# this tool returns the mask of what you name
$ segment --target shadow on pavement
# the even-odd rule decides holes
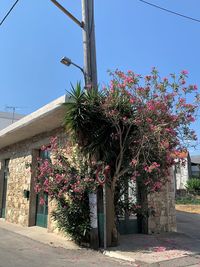
[[[150,266],[153,266],[159,262],[159,265],[154,266],[189,266],[193,264],[199,264],[195,266],[200,266],[200,215],[177,211],[177,228],[178,232],[161,234],[146,235],[142,234],[124,235],[120,236],[120,245],[114,248],[110,248],[107,255],[124,259],[131,260],[131,259],[138,263],[142,263],[145,265],[137,265],[140,266],[147,266],[144,264],[150,264]],[[166,265],[161,265],[161,261],[164,264]],[[166,264],[167,262],[172,264]]]

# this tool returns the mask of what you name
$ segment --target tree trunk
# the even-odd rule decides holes
[[[119,236],[116,225],[116,220],[114,202],[114,195],[110,187],[108,186],[106,186],[106,205],[107,229],[107,246],[118,246]]]
[[[138,226],[139,233],[148,234],[148,200],[147,195],[148,197],[147,190],[139,183],[137,183],[137,199],[138,203],[141,207],[142,211],[146,211],[142,214],[138,214],[137,216]]]

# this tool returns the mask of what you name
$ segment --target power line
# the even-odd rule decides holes
[[[154,7],[167,12],[181,17],[197,22],[199,22],[200,24],[200,20],[198,19],[193,18],[189,16],[184,15],[173,11],[162,7],[146,1],[142,0],[137,0],[143,3]]]
[[[1,26],[6,19],[12,11],[16,5],[19,1],[20,0],[16,0],[15,2],[5,16],[2,20],[1,19],[0,26]]]

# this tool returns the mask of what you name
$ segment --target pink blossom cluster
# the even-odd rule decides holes
[[[98,184],[94,177],[90,177],[87,173],[82,173],[80,169],[76,169],[71,164],[64,154],[63,148],[58,145],[58,137],[52,137],[48,146],[42,146],[43,151],[47,150],[51,152],[53,159],[51,160],[38,158],[38,162],[37,175],[35,179],[35,193],[48,193],[48,196],[52,199],[62,199],[66,197],[73,199],[80,199],[84,198],[85,192],[89,191],[88,192],[96,190]],[[46,203],[43,197],[41,197],[40,202],[42,204]],[[41,196],[44,194],[40,194]]]
[[[160,166],[161,165],[156,162],[154,162],[149,166],[145,166],[144,169],[146,172],[150,173],[155,170],[159,169]]]
[[[175,162],[172,155],[174,150],[181,150],[185,149],[185,145],[184,140],[196,140],[195,132],[190,127],[191,123],[195,121],[195,112],[199,106],[200,98],[197,85],[187,84],[188,71],[184,70],[178,75],[172,74],[168,77],[160,78],[158,71],[154,67],[151,73],[143,77],[134,73],[133,71],[123,72],[118,70],[112,73],[112,79],[111,86],[104,89],[105,95],[103,102],[103,110],[108,119],[112,121],[118,130],[112,133],[120,142],[120,134],[129,126],[136,130],[129,139],[130,145],[130,167],[132,170],[131,180],[141,182],[152,191],[156,191],[160,190],[163,183],[165,183],[169,174],[169,169]]]

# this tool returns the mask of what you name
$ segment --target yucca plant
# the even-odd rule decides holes
[[[69,94],[70,102],[64,104],[66,107],[66,113],[64,122],[66,127],[67,131],[71,133],[75,140],[82,148],[83,152],[92,155],[97,155],[98,153],[98,158],[104,158],[110,157],[110,154],[112,154],[112,144],[110,135],[113,131],[113,126],[112,124],[102,111],[101,104],[100,104],[104,97],[103,93],[92,89],[88,91],[81,88],[81,84],[77,83],[76,87],[72,86],[72,90]]]

